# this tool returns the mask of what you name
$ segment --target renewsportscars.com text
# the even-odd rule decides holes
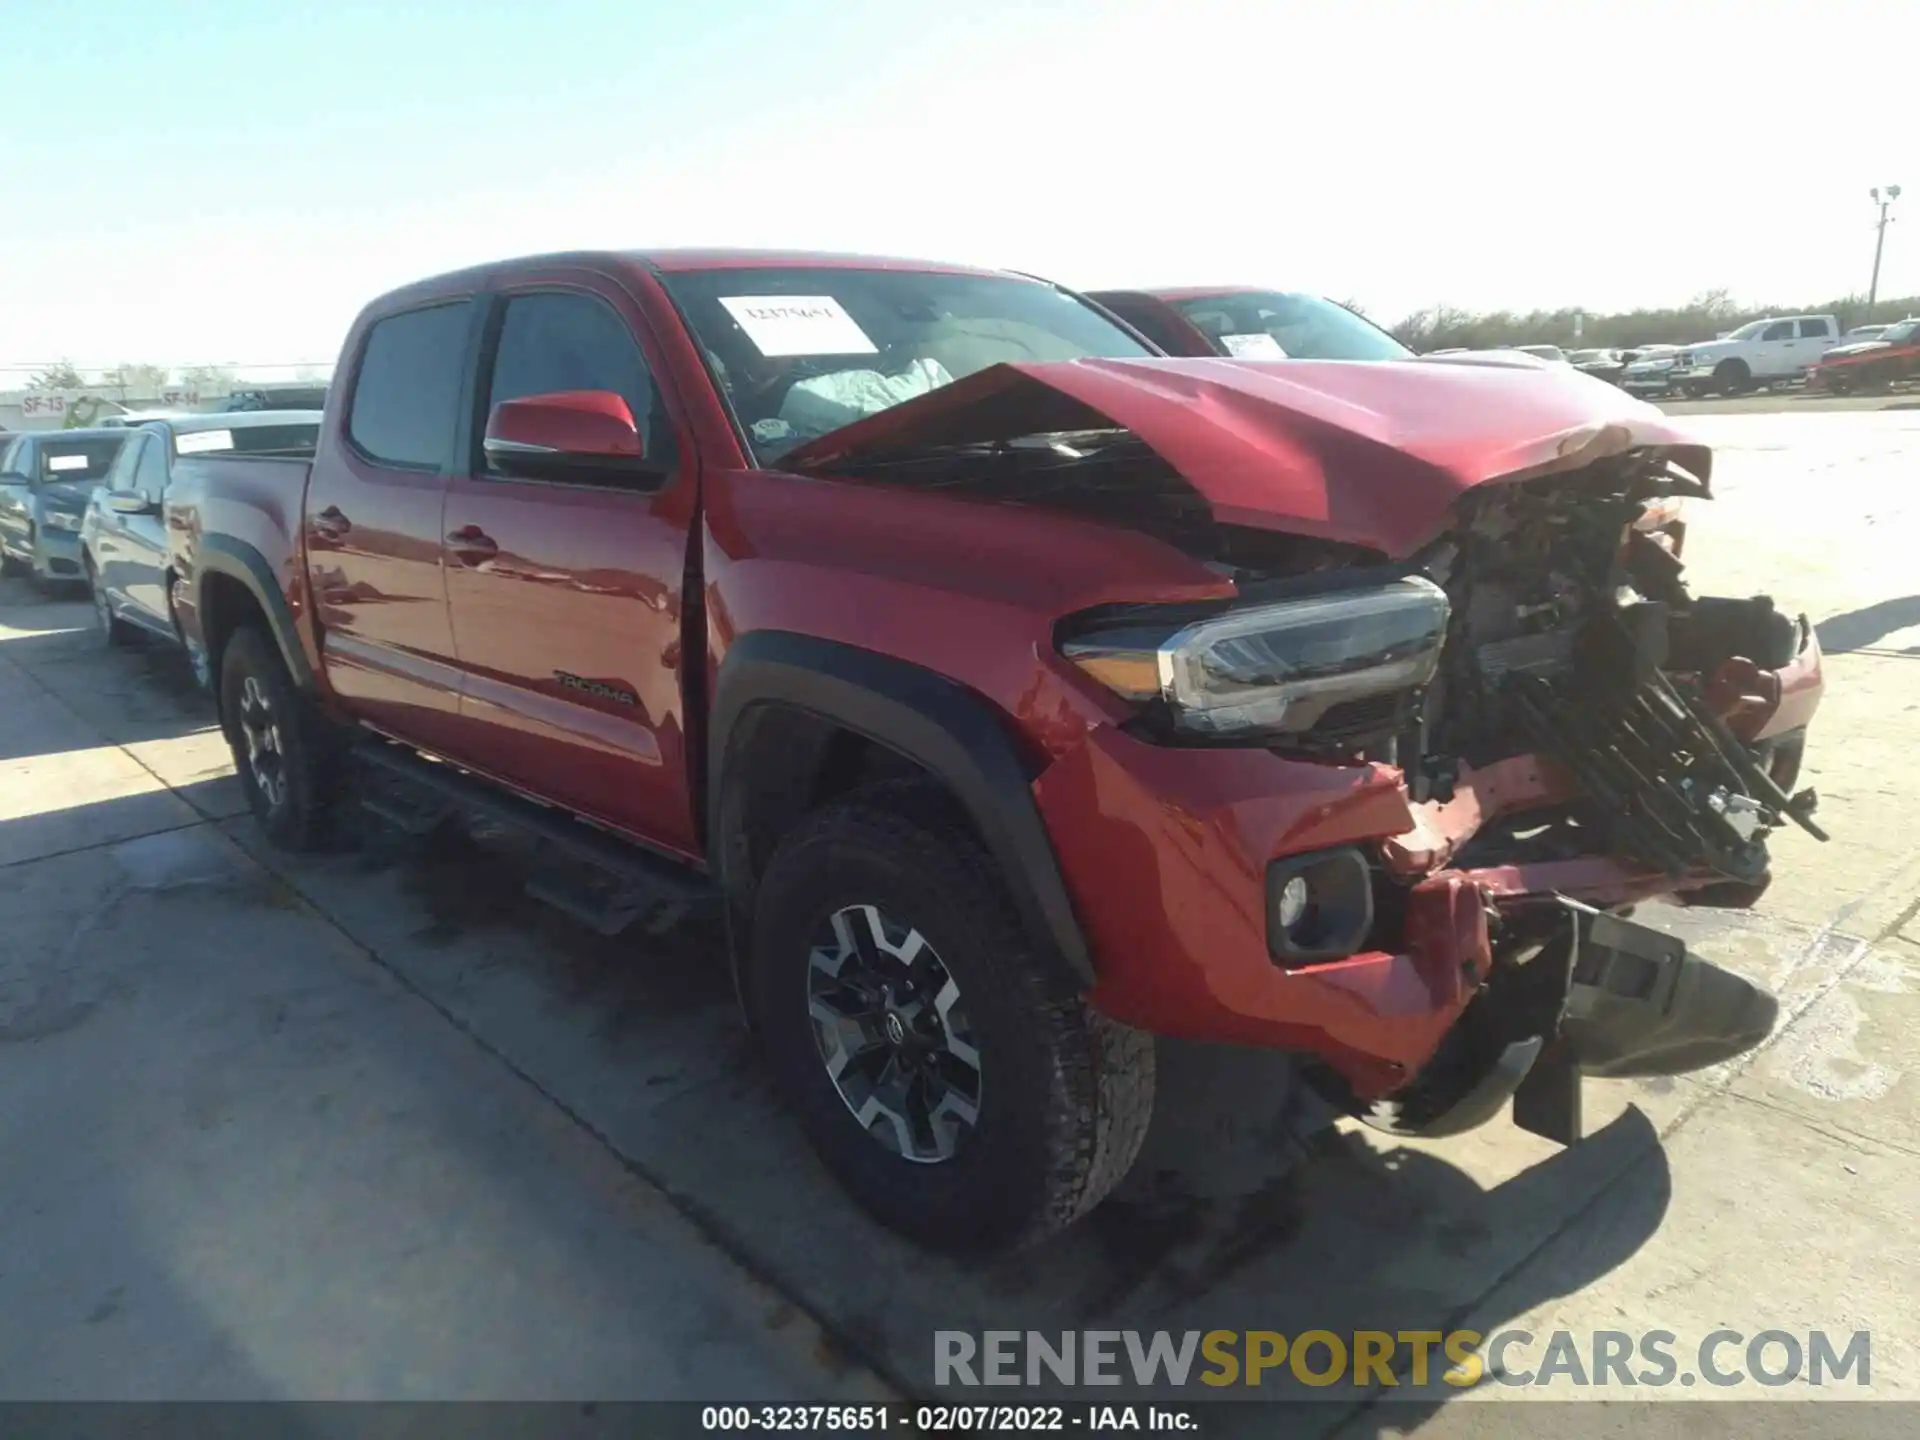
[[[1690,1342],[1667,1330],[1532,1333],[1510,1328],[1494,1332],[1418,1330],[1337,1332],[1315,1329],[1290,1336],[1276,1331],[937,1331],[933,1340],[935,1386],[1159,1386],[1356,1388],[1443,1385],[1464,1389],[1484,1385],[1581,1388],[1776,1387],[1797,1384],[1867,1387],[1871,1384],[1871,1333],[1716,1330]]]

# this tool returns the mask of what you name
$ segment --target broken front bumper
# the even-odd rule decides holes
[[[1421,1076],[1402,1091],[1361,1107],[1332,1087],[1369,1124],[1392,1133],[1434,1137],[1460,1133],[1488,1122],[1511,1100],[1516,1125],[1565,1145],[1582,1138],[1582,1077],[1618,1078],[1683,1074],[1731,1060],[1761,1044],[1773,1030],[1779,1006],[1772,993],[1690,951],[1675,937],[1569,901],[1543,901],[1514,913],[1511,922],[1534,932],[1523,964],[1503,969],[1475,999]]]

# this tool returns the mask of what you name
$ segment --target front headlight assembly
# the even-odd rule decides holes
[[[71,532],[78,532],[82,527],[84,516],[80,513],[57,511],[46,511],[43,516],[44,525],[49,529]]]
[[[1444,590],[1416,575],[1373,587],[1324,593],[1232,609],[1187,623],[1156,624],[1148,611],[1076,631],[1061,641],[1061,652],[1081,670],[1128,700],[1150,707],[1178,734],[1199,741],[1282,737],[1310,732],[1335,706],[1418,691],[1435,676],[1450,609]]]

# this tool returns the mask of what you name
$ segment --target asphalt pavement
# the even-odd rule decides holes
[[[1819,622],[1830,682],[1802,781],[1819,789],[1830,845],[1789,831],[1776,841],[1777,885],[1754,913],[1642,911],[1783,995],[1785,1022],[1759,1053],[1677,1082],[1589,1082],[1592,1139],[1564,1151],[1500,1124],[1449,1142],[1405,1143],[1347,1124],[1301,1150],[1285,1138],[1272,1057],[1235,1054],[1186,1114],[1193,1168],[1151,1193],[1137,1184],[1046,1252],[988,1266],[955,1266],[877,1232],[827,1180],[779,1109],[739,1032],[713,934],[697,921],[661,936],[595,937],[519,894],[519,855],[497,837],[413,841],[371,829],[339,853],[295,860],[265,850],[244,813],[220,738],[178,658],[157,647],[108,652],[83,601],[0,589],[0,1398],[840,1398],[929,1393],[936,1329],[1456,1329],[1872,1332],[1871,1395],[1920,1398],[1920,1251],[1911,1224],[1919,1189],[1920,859],[1911,842],[1920,733],[1920,522],[1913,496],[1920,412],[1701,415],[1689,421],[1717,448],[1716,501],[1690,516],[1689,566],[1699,592],[1773,595]],[[1517,1387],[1384,1412],[1359,1400],[1312,1429],[1483,1433],[1481,1398],[1527,1399]]]

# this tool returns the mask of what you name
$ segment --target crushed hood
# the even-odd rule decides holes
[[[1410,554],[1444,530],[1459,496],[1480,485],[1567,470],[1638,447],[1674,447],[1676,461],[1705,482],[1709,454],[1651,406],[1565,366],[1437,365],[1421,361],[1349,362],[1154,358],[999,364],[817,438],[787,454],[783,467],[817,473],[906,446],[982,444],[1053,432],[1123,427],[1151,448],[1209,503],[1216,520],[1365,546],[1396,558]]]

